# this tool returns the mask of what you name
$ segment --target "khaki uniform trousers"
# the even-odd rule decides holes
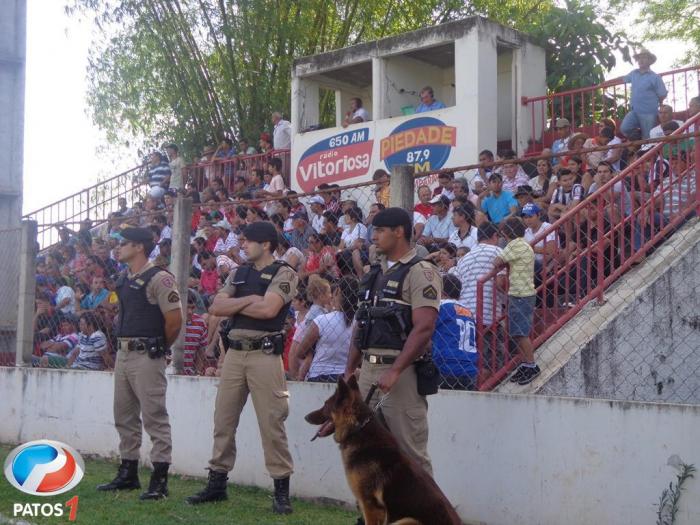
[[[130,351],[120,348],[117,354],[114,376],[115,381],[114,402],[114,415],[115,425],[120,437],[120,457],[125,460],[139,460],[142,438],[142,428],[141,413],[143,416],[143,426],[150,437],[153,445],[150,456],[152,462],[170,463],[172,450],[171,431],[166,404],[166,394],[167,382],[165,374],[165,358],[152,359],[143,351]]]
[[[417,393],[417,377],[413,366],[409,366],[403,371],[385,399],[381,406],[381,413],[393,435],[397,440],[401,449],[416,461],[432,476],[433,474],[431,462],[427,449],[428,435],[427,408],[427,399]],[[363,360],[360,371],[359,384],[361,395],[365,398],[372,384],[377,382],[382,373],[390,369],[392,365],[386,364],[373,364]],[[369,403],[370,407],[374,407],[379,400],[384,395],[381,390],[377,389]]]
[[[288,401],[289,395],[284,374],[282,359],[280,355],[266,354],[260,350],[244,351],[231,349],[226,352],[215,403],[213,449],[209,467],[213,471],[231,471],[235,465],[236,452],[235,436],[241,413],[250,393],[258,422],[267,471],[274,480],[289,477],[293,471],[293,464],[286,435],[285,424],[289,409]]]

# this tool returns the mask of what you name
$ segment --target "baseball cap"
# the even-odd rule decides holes
[[[570,127],[570,122],[568,119],[564,118],[559,118],[556,120],[555,127],[558,128]]]
[[[541,210],[536,204],[532,203],[527,203],[523,208],[520,215],[524,217],[531,217],[537,215],[541,212]]]
[[[225,230],[231,231],[232,228],[230,223],[225,219],[223,219],[213,224],[213,227],[218,228],[227,229]]]
[[[316,204],[325,205],[325,200],[319,195],[314,195],[309,199],[309,203],[312,204]]]
[[[450,200],[447,196],[440,194],[429,200],[430,204],[441,204],[446,207],[450,205]]]
[[[291,219],[294,220],[301,219],[308,220],[307,214],[302,211],[298,211],[291,216]]]
[[[264,242],[276,242],[278,238],[278,234],[277,231],[272,223],[268,222],[258,221],[250,224],[246,226],[243,232],[244,237],[249,241],[261,243]]]
[[[123,229],[120,233],[122,239],[134,242],[153,242],[153,233],[150,229],[144,228],[131,227]]]

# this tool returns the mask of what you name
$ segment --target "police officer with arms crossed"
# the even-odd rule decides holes
[[[142,422],[152,441],[151,460],[154,468],[147,491],[140,495],[142,500],[160,499],[168,495],[167,477],[171,456],[171,431],[166,404],[165,350],[177,339],[182,323],[181,302],[174,277],[168,272],[154,266],[147,258],[154,247],[152,230],[142,228],[126,228],[120,234],[119,261],[128,264],[128,271],[121,275],[117,282],[116,292],[119,300],[119,317],[117,329],[118,349],[115,368],[114,413],[115,425],[119,434],[121,463],[116,478],[109,483],[97,486],[97,490],[108,491],[141,488],[137,471],[142,435]]]
[[[282,359],[284,343],[283,327],[292,299],[296,293],[298,276],[286,263],[275,260],[273,254],[277,246],[278,235],[274,226],[268,222],[258,222],[247,225],[243,232],[244,237],[243,248],[249,262],[230,275],[224,287],[216,296],[210,309],[211,314],[230,318],[228,335],[229,347],[224,360],[215,404],[213,449],[207,486],[200,492],[186,499],[187,503],[195,504],[226,499],[227,473],[233,469],[236,457],[235,435],[241,413],[250,392],[258,422],[267,469],[274,482],[273,511],[278,514],[292,513],[289,497],[289,478],[293,469],[284,423],[288,414],[288,394]]]
[[[381,412],[389,428],[403,450],[416,460],[432,476],[432,466],[427,450],[428,432],[426,395],[437,392],[438,371],[430,359],[430,343],[439,310],[442,284],[435,266],[419,257],[410,244],[412,225],[411,216],[402,208],[388,208],[377,213],[373,220],[373,242],[376,246],[380,263],[372,266],[362,280],[360,287],[360,306],[356,315],[356,327],[350,349],[345,375],[347,380],[362,362],[359,379],[361,393],[365,397],[373,384],[377,382],[378,388],[369,405],[374,406],[379,400],[380,391],[386,394],[381,405]]]

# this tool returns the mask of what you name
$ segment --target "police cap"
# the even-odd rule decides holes
[[[406,227],[410,230],[412,225],[412,221],[411,217],[406,210],[396,207],[392,207],[379,211],[374,217],[372,223],[373,227],[395,227],[402,226]]]
[[[252,223],[246,226],[243,232],[244,236],[247,240],[260,243],[268,241],[277,243],[278,237],[278,232],[272,223],[268,222],[261,222]]]
[[[126,240],[134,242],[143,243],[153,242],[153,234],[152,230],[145,228],[130,227],[124,229],[119,233],[122,238]]]

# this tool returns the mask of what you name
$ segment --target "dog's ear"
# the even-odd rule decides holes
[[[342,376],[340,376],[338,381],[338,385],[336,394],[336,398],[335,402],[336,406],[341,401],[348,397],[350,393],[350,389]]]
[[[350,389],[355,391],[359,391],[359,386],[355,375],[353,374],[348,381],[347,384]]]
[[[315,425],[320,425],[326,422],[328,418],[323,414],[323,407],[310,413],[305,416],[305,420],[309,423]]]

